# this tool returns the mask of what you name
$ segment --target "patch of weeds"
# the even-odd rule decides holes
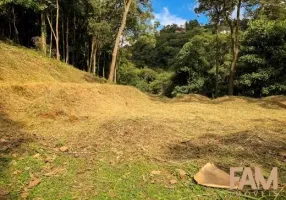
[[[110,163],[102,162],[98,162],[97,169],[93,174],[94,179],[93,183],[98,193],[98,195],[92,199],[197,199],[205,199],[203,198],[198,198],[204,194],[207,199],[219,197],[215,189],[202,187],[192,182],[191,178],[187,177],[183,180],[176,176],[176,170],[177,166],[166,166],[165,164],[142,161],[131,163],[123,163],[112,166]],[[170,180],[175,179],[177,183],[171,184]],[[152,170],[154,173],[152,176]]]
[[[83,178],[82,180],[78,172],[85,168],[85,163],[83,159],[70,157],[70,156],[63,155],[61,156],[57,156],[53,163],[53,166],[51,170],[55,169],[59,169],[59,173],[56,173],[50,176],[43,176],[40,184],[36,187],[31,190],[28,197],[32,199],[37,198],[43,198],[48,200],[61,199],[73,199],[78,196],[81,197],[82,193],[76,186],[78,185],[85,185],[88,179]]]
[[[8,184],[9,184],[11,180],[10,181],[9,171],[8,167],[10,163],[12,160],[12,158],[10,157],[0,157],[0,187],[4,187]]]

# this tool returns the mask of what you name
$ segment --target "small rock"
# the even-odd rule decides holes
[[[176,184],[177,182],[177,180],[173,179],[172,181],[171,179],[169,183],[172,185]]]
[[[76,152],[74,155],[75,158],[78,158],[79,156]]]
[[[34,179],[32,182],[31,180],[28,186],[29,190],[30,189],[40,184],[41,180],[39,179]]]
[[[62,148],[61,146],[59,150],[62,152],[67,152],[69,148],[65,146],[62,146]]]

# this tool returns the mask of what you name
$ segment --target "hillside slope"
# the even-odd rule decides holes
[[[76,83],[93,82],[92,76],[77,69],[72,66],[66,64],[58,61],[54,59],[50,59],[42,56],[39,52],[22,47],[11,46],[0,41],[0,83],[20,83],[43,82],[78,82]]]
[[[86,74],[62,63],[41,57],[37,52],[0,43],[0,51],[5,57],[1,56],[0,69],[0,198],[13,199],[150,199],[210,199],[240,199],[237,193],[198,186],[193,181],[192,177],[206,162],[213,162],[226,171],[232,166],[244,166],[261,167],[267,175],[274,165],[280,168],[280,186],[286,183],[286,120],[285,97],[271,97],[261,100],[241,97],[225,97],[213,100],[197,95],[191,95],[171,100],[163,100],[148,96],[133,87],[106,84],[88,83],[85,78]]]

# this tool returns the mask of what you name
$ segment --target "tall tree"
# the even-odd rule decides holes
[[[59,0],[56,0],[56,39],[55,37],[56,43],[56,56],[57,60],[60,60],[60,56],[59,43],[59,15],[60,9],[59,4]]]
[[[121,24],[120,26],[116,37],[114,46],[112,54],[112,60],[110,66],[109,76],[108,80],[109,82],[113,82],[114,81],[115,69],[117,57],[120,40],[121,37],[126,25],[127,16],[129,12],[130,8],[131,5],[134,0],[124,0],[124,10],[123,15],[121,20]]]
[[[215,25],[216,41],[216,53],[215,60],[216,74],[215,93],[215,97],[218,97],[218,90],[219,84],[218,86],[219,68],[219,41],[218,37],[219,33],[219,26],[221,21],[223,17],[223,12],[225,12],[225,5],[224,1],[218,0],[219,1],[207,0],[199,0],[199,7],[195,9],[196,12],[201,13],[201,12],[206,13],[210,16],[211,20],[212,21],[213,21]]]
[[[232,48],[233,58],[230,70],[229,83],[228,89],[228,93],[229,95],[233,95],[234,91],[234,81],[235,75],[237,68],[237,64],[239,56],[240,47],[239,38],[240,22],[241,10],[242,0],[238,0],[235,5],[236,9],[236,20],[234,24],[234,21],[230,19],[230,16],[225,13],[225,18],[230,28],[231,32],[231,38]]]
[[[217,20],[222,16],[224,17],[223,18],[227,23],[230,29],[231,39],[231,43],[232,57],[233,55],[232,62],[230,67],[229,78],[228,91],[229,95],[233,95],[234,91],[234,81],[235,75],[237,68],[237,64],[239,55],[240,45],[239,39],[240,25],[240,21],[242,5],[243,2],[247,2],[247,0],[230,0],[232,1],[226,0],[199,0],[199,7],[198,11],[205,11],[210,12],[211,16],[215,16],[212,20],[216,21]],[[233,13],[235,15],[235,19],[231,18]]]
[[[45,0],[41,0],[40,3],[39,7],[41,19],[41,48],[44,55],[46,55],[47,51],[47,35],[46,18],[46,10],[47,6]]]
[[[55,4],[56,10],[56,26],[54,31],[54,27],[52,25],[52,20],[53,20],[52,16],[47,16],[47,19],[49,23],[51,31],[54,37],[56,44],[56,59],[59,60],[60,60],[60,49],[59,44],[60,40],[59,35],[59,17],[60,9],[59,0],[56,0]]]

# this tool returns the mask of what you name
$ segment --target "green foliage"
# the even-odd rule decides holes
[[[147,66],[151,66],[155,65],[154,60],[155,62],[155,53],[156,39],[154,35],[149,34],[145,34],[138,38],[138,39],[132,48],[133,53],[132,54],[132,59],[136,65],[136,66],[141,67]]]
[[[124,62],[120,67],[118,71],[119,79],[118,78],[118,83],[124,85],[129,85],[136,86],[136,85],[139,81],[140,80],[139,76],[140,70],[137,68],[136,68],[134,64],[130,62]]]
[[[176,85],[172,94],[175,96],[179,94],[183,94],[196,93],[208,95],[212,97],[214,92],[216,69],[216,65],[215,60],[216,54],[220,55],[218,60],[219,70],[219,79],[220,83],[224,83],[227,72],[228,65],[227,63],[229,51],[227,47],[227,42],[228,38],[222,34],[217,37],[209,32],[204,32],[195,36],[187,43],[182,48],[177,56],[175,68],[177,72],[175,79]]]
[[[155,71],[147,67],[141,68],[143,69],[136,68],[134,64],[128,61],[124,62],[124,64],[123,62],[119,68],[118,75],[119,76],[118,83],[120,84],[127,85],[131,85],[136,87],[142,91],[154,94],[165,94],[168,90],[169,87],[172,83],[171,78],[172,80],[173,74],[173,73],[160,70]]]
[[[237,82],[240,94],[245,95],[249,95],[259,97],[271,95],[286,94],[286,76],[285,74],[286,70],[285,66],[286,60],[286,20],[276,21],[261,19],[253,21],[249,25],[249,27],[244,36],[242,55],[240,58],[240,64],[241,68],[239,71],[239,78]]]
[[[255,13],[255,16],[258,20],[258,18],[262,19],[262,18],[270,20],[285,20],[286,18],[286,12],[285,1],[281,0],[255,0],[254,3],[259,6]]]

